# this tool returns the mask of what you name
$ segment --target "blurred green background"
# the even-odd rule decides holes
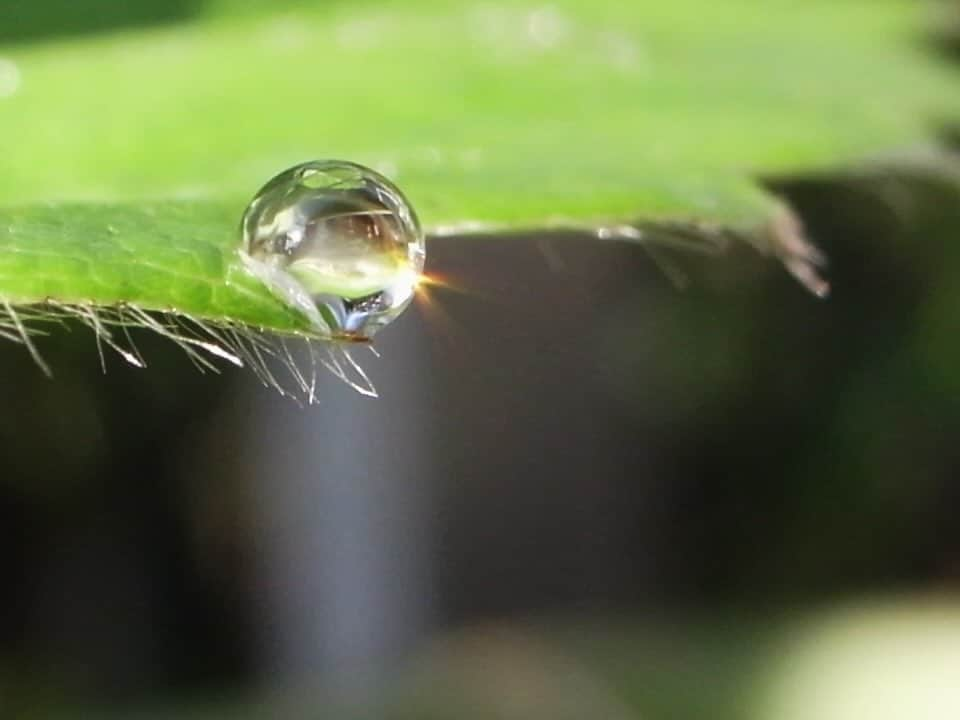
[[[57,377],[45,380],[21,347],[0,343],[0,718],[705,718],[728,719],[955,718],[960,714],[960,444],[960,344],[955,317],[960,298],[960,161],[947,138],[941,146],[859,169],[767,179],[768,186],[789,199],[831,260],[832,297],[820,303],[746,247],[719,256],[668,255],[691,280],[686,290],[675,288],[642,248],[560,233],[432,240],[429,263],[447,281],[382,335],[381,359],[366,363],[383,396],[374,403],[323,377],[318,406],[303,408],[260,386],[243,370],[201,375],[175,348],[143,332],[135,338],[150,367],[139,372],[112,358],[103,376],[92,337],[80,327],[55,332],[39,344]],[[211,3],[0,1],[0,49],[192,20],[211,9]],[[228,12],[253,12],[253,3],[235,1]]]

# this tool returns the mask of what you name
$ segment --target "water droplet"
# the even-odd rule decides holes
[[[314,161],[295,166],[274,177],[254,197],[243,218],[243,251],[249,267],[276,291],[304,310],[316,309],[317,320],[334,339],[365,341],[402,313],[412,299],[425,261],[425,242],[416,214],[400,190],[382,175],[360,165],[342,161]]]

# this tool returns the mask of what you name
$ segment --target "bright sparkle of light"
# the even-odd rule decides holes
[[[433,288],[452,289],[457,289],[452,283],[439,275],[433,274],[421,273],[417,277],[415,282],[417,290],[422,292]]]

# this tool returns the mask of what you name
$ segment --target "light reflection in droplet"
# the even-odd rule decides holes
[[[341,161],[308,162],[281,173],[264,186],[250,204],[244,216],[242,253],[248,269],[276,292],[305,313],[334,339],[364,341],[399,315],[411,301],[422,272],[425,252],[423,234],[413,209],[398,188],[377,172],[355,164]]]

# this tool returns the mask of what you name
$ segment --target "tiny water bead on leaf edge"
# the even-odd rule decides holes
[[[56,206],[8,210],[0,226],[0,338],[25,344],[41,368],[48,369],[33,342],[39,323],[73,319],[93,329],[105,371],[104,347],[112,348],[132,366],[145,367],[128,329],[147,328],[177,343],[198,367],[216,372],[216,359],[251,368],[263,382],[284,394],[301,392],[314,403],[318,367],[322,366],[362,394],[376,395],[373,384],[351,354],[351,345],[361,343],[376,356],[371,340],[377,331],[399,316],[419,290],[432,285],[450,286],[424,276],[425,238],[415,213],[399,188],[378,173],[348,161],[314,161],[292,167],[270,180],[249,203],[237,229],[238,205],[228,201],[164,201],[108,206]],[[782,219],[750,234],[704,223],[661,222],[592,226],[591,234],[645,243],[707,241],[722,249],[730,239],[744,240],[778,257],[798,279],[822,297],[828,288],[815,271],[824,258],[806,242],[797,219],[785,207]],[[96,256],[97,273],[85,272],[92,257]],[[274,375],[271,365],[289,371]],[[584,233],[585,225],[569,229]]]
[[[425,262],[425,240],[417,215],[403,193],[387,178],[370,169],[348,161],[325,160],[302,163],[277,175],[259,190],[247,208],[242,221],[242,243],[240,254],[246,268],[285,301],[305,314],[320,335],[343,342],[365,342],[402,313],[412,300]]]

